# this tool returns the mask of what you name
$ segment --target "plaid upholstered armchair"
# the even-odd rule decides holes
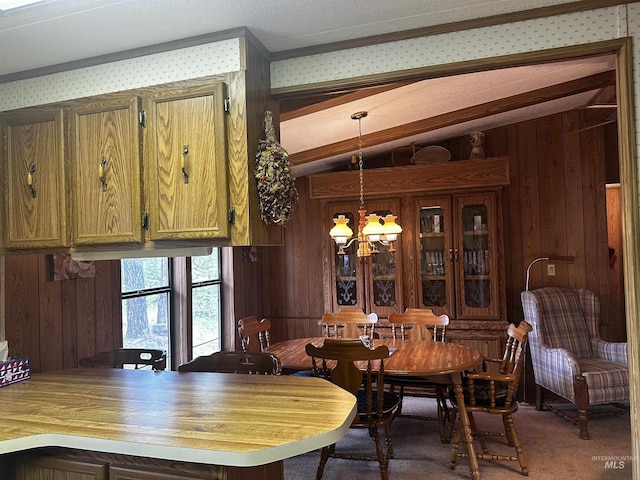
[[[521,296],[525,319],[534,327],[528,337],[536,386],[536,410],[544,409],[544,391],[548,390],[578,406],[578,417],[571,417],[565,413],[561,415],[579,424],[581,439],[589,439],[587,424],[587,411],[589,406],[605,404],[629,404],[629,381],[627,351],[627,343],[612,343],[599,338],[598,326],[600,305],[598,299],[591,291],[584,289],[571,290],[552,287],[546,287],[535,290],[522,292]]]

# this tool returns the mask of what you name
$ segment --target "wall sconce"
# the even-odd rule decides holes
[[[528,266],[526,272],[526,278],[525,291],[529,291],[529,287],[530,269],[535,263],[543,261],[547,261],[553,263],[563,263],[570,264],[574,263],[574,256],[550,256],[546,257],[540,257],[533,260]]]

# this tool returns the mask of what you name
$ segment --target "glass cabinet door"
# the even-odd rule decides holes
[[[456,216],[460,224],[456,244],[456,264],[457,276],[459,280],[457,288],[458,294],[457,318],[472,318],[476,317],[491,318],[498,318],[499,312],[499,306],[496,264],[496,202],[493,193],[473,195],[461,195],[456,197]]]
[[[335,263],[335,293],[336,305],[339,307],[352,307],[359,306],[359,301],[362,301],[359,297],[358,290],[359,282],[357,278],[358,269],[356,252],[358,244],[355,243],[344,249],[345,255],[338,255],[334,252],[333,256]],[[348,225],[353,229],[354,221],[354,215],[350,212],[341,212],[349,221]]]
[[[338,215],[343,215],[349,219],[348,226],[352,229],[354,237],[357,237],[359,217],[357,211],[360,205],[356,202],[333,203],[325,205],[324,220],[326,240],[330,271],[325,273],[325,278],[329,278],[329,291],[325,291],[325,308],[333,312],[342,307],[359,307],[367,313],[377,313],[382,319],[395,310],[402,311],[403,307],[402,295],[401,252],[401,236],[394,244],[395,252],[391,252],[389,245],[375,244],[376,253],[366,258],[357,258],[358,241],[354,241],[349,247],[344,247],[345,255],[337,254],[338,249],[328,233],[333,223],[332,219]],[[394,200],[367,202],[366,207],[369,213],[375,213],[381,216],[391,213],[398,215],[400,208],[399,201]]]
[[[419,240],[417,244],[418,249],[416,253],[419,260],[418,300],[421,308],[431,308],[436,315],[445,314],[452,316],[455,311],[452,253],[451,241],[453,233],[453,226],[450,207],[451,203],[450,198],[430,198],[418,200],[418,211]]]
[[[370,290],[368,307],[370,312],[377,313],[379,317],[384,318],[394,311],[402,311],[402,280],[400,272],[401,268],[401,235],[394,245],[395,252],[390,251],[390,246],[375,242],[375,252],[366,262],[368,266],[367,270],[370,277],[367,281],[367,286]],[[381,202],[371,202],[370,213],[374,213],[381,217],[391,213],[398,215],[400,207],[396,204],[390,208],[376,208]]]

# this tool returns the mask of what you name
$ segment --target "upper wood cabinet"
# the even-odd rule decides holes
[[[113,94],[86,101],[70,109],[72,138],[71,161],[71,177],[73,224],[72,244],[77,245],[130,244],[168,240],[229,239],[225,123],[225,87],[223,81],[204,86],[157,90],[142,96]]]
[[[141,181],[141,128],[139,123],[140,101],[136,95],[114,95],[97,101],[88,101],[71,109],[71,178],[73,229],[71,242],[76,245],[93,245],[123,243],[142,243],[144,239],[142,212]]]
[[[225,129],[226,116],[224,103],[226,96],[224,83],[219,82],[203,87],[169,90],[150,95],[143,100],[146,120],[145,141],[145,163],[147,205],[151,241],[166,240],[228,239],[230,235],[229,218],[229,201],[227,189],[227,159]]]
[[[255,176],[255,160],[260,141],[265,138],[264,123],[266,110],[275,110],[274,123],[278,123],[277,106],[271,98],[269,61],[262,49],[243,36],[239,42],[240,70],[199,78],[70,100],[45,106],[0,113],[0,127],[4,143],[0,160],[5,188],[1,201],[4,212],[3,245],[5,251],[59,251],[64,248],[78,252],[101,250],[171,248],[207,245],[274,245],[283,243],[283,228],[262,222]]]
[[[67,158],[65,134],[66,130],[66,118],[63,108],[30,108],[19,111],[3,113],[0,117],[4,132],[4,142],[3,157],[0,167],[4,181],[4,246],[9,249],[35,249],[68,246],[67,167]]]

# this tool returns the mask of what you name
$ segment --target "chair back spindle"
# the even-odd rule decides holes
[[[265,318],[260,321],[259,322],[255,316],[251,316],[238,320],[238,333],[240,337],[243,351],[248,352],[261,352],[270,346],[271,342],[270,334],[271,324],[270,320]]]
[[[358,338],[363,335],[374,337],[375,326],[378,321],[378,317],[376,313],[365,314],[361,309],[355,308],[340,308],[337,313],[325,313],[322,318],[323,336],[330,338]]]

